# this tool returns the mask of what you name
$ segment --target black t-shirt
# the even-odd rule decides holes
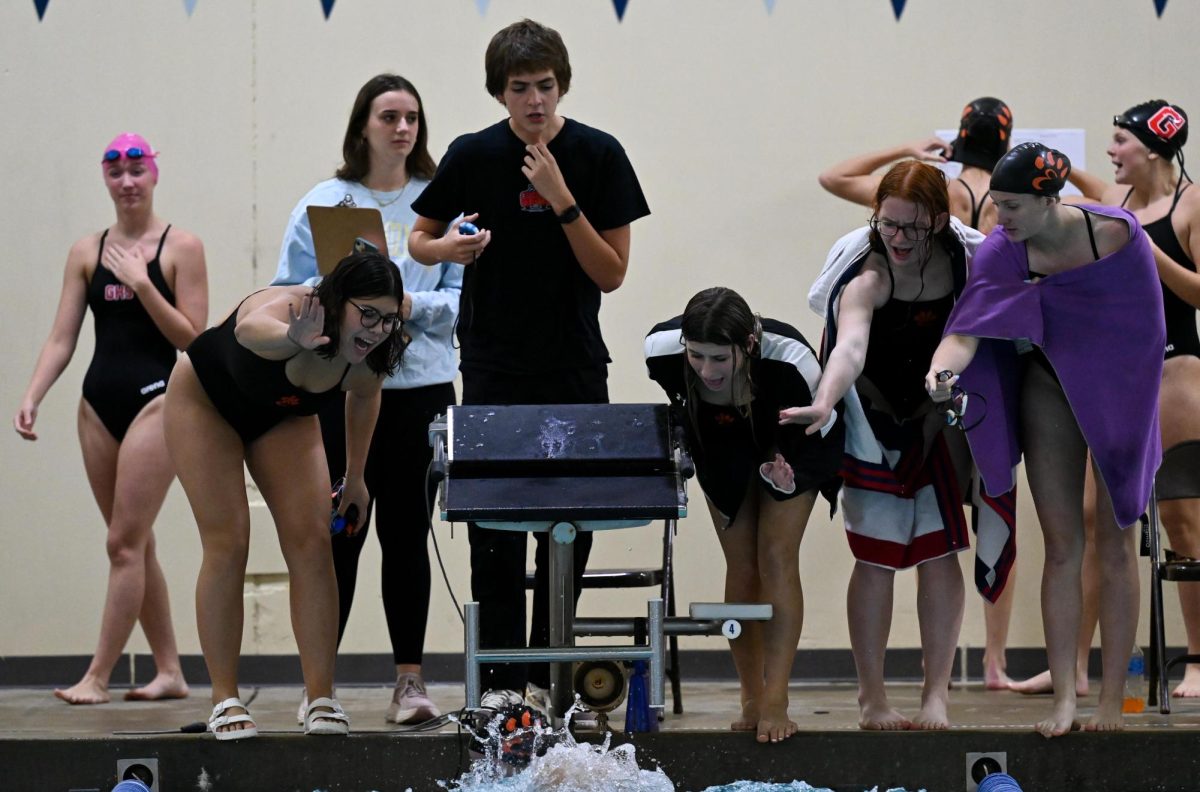
[[[599,327],[600,290],[580,266],[552,209],[521,172],[527,145],[513,133],[506,119],[481,131],[456,138],[444,156],[433,179],[412,207],[421,216],[448,223],[460,214],[480,213],[475,225],[492,231],[492,240],[475,263],[465,268],[458,328],[463,370],[478,369],[512,372],[543,372],[568,369],[602,368],[610,361]],[[566,118],[564,126],[548,145],[579,208],[598,232],[620,227],[650,213],[633,168],[618,141],[611,135]]]

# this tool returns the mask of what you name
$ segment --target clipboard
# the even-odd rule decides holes
[[[386,255],[388,250],[381,212],[374,208],[309,205],[306,210],[311,230],[318,271],[322,276],[329,274],[341,260],[353,252],[356,238],[361,238],[370,242]]]

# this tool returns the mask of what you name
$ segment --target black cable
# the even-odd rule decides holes
[[[208,724],[204,721],[191,722],[175,729],[152,731],[117,731],[112,734],[127,735],[149,735],[183,733],[190,734],[200,734],[207,733],[208,729]],[[247,709],[256,698],[259,693],[259,687],[254,685],[249,696],[243,703]]]
[[[426,507],[425,512],[428,516],[429,533],[432,539],[436,557],[448,592],[461,622],[465,625],[465,618],[451,585],[440,551],[433,524],[432,511],[433,506],[429,499],[432,480],[433,461],[431,460],[427,467],[426,478],[426,485],[424,489]]]

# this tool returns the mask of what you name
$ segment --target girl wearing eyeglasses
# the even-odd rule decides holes
[[[1045,737],[1056,737],[1077,728],[1076,651],[1081,615],[1081,566],[1085,534],[1083,516],[1085,469],[1090,466],[1094,475],[1095,544],[1102,577],[1100,608],[1103,667],[1098,707],[1084,728],[1091,730],[1120,730],[1126,669],[1135,638],[1139,598],[1134,525],[1147,505],[1161,456],[1158,404],[1165,338],[1161,290],[1149,241],[1133,213],[1121,208],[1061,204],[1058,197],[1071,168],[1066,156],[1037,142],[1016,147],[998,163],[991,180],[991,196],[998,209],[999,225],[978,251],[976,265],[931,362],[925,384],[935,401],[945,400],[956,385],[986,397],[986,410],[972,421],[972,407],[967,407],[968,436],[988,492],[1010,489],[1021,454],[1045,542],[1042,612],[1054,699],[1051,715],[1034,727]]]
[[[364,473],[373,497],[359,525],[333,536],[332,547],[339,594],[338,639],[340,643],[354,600],[359,557],[365,544],[372,515],[382,555],[380,587],[397,680],[384,719],[396,723],[418,723],[441,715],[428,695],[421,672],[431,586],[428,538],[434,493],[427,485],[426,473],[433,454],[428,441],[428,424],[457,400],[453,383],[458,371],[453,341],[464,268],[448,261],[427,268],[408,258],[407,239],[416,217],[411,205],[434,174],[435,164],[428,150],[428,128],[424,108],[415,85],[399,75],[380,73],[360,88],[349,116],[343,143],[343,164],[334,177],[318,183],[295,205],[286,229],[273,286],[317,281],[318,271],[306,207],[344,205],[378,209],[383,217],[389,256],[401,272],[406,287],[401,312],[411,342],[403,365],[384,381],[379,420]],[[327,405],[319,414],[331,478],[337,479],[344,470],[344,410],[340,398]],[[301,719],[308,702],[302,702],[296,716]]]
[[[809,424],[808,433],[816,432],[828,419],[837,402],[844,399],[847,425],[846,452],[843,461],[842,514],[855,563],[847,596],[851,643],[859,681],[860,728],[869,729],[939,729],[948,727],[948,685],[962,617],[964,586],[957,553],[969,547],[969,530],[961,504],[971,493],[971,460],[961,431],[934,409],[924,388],[924,377],[946,321],[965,282],[967,267],[983,236],[951,217],[945,176],[933,166],[911,160],[895,164],[878,183],[870,226],[853,231],[837,242],[809,296],[811,306],[826,318],[822,377],[811,406],[782,410],[780,422]],[[884,656],[890,632],[895,571],[916,566],[924,679],[920,711],[910,718],[891,707],[884,684]],[[1011,504],[976,500],[980,544],[977,585],[990,600],[1000,595],[1011,560]]]
[[[212,684],[214,708],[208,726],[219,741],[255,736],[256,726],[238,695],[237,674],[243,623],[243,584],[249,541],[250,519],[243,470],[248,468],[274,519],[289,577],[292,620],[309,702],[303,722],[306,734],[347,734],[350,722],[332,694],[337,625],[337,590],[330,547],[330,483],[316,412],[344,391],[346,401],[345,482],[338,515],[364,514],[370,496],[363,479],[367,452],[378,413],[382,379],[396,370],[405,345],[399,312],[404,293],[400,272],[385,255],[365,253],[348,256],[314,289],[305,286],[271,287],[247,296],[221,324],[202,333],[179,360],[167,390],[165,424],[167,443],[200,530],[203,554],[196,595],[198,632]]]
[[[103,177],[116,211],[116,223],[75,243],[68,256],[58,310],[13,424],[17,433],[29,441],[38,439],[34,428],[41,402],[72,358],[86,310],[91,308],[95,325],[95,353],[84,380],[77,420],[85,467],[94,496],[107,525],[109,576],[97,649],[83,678],[71,687],[54,691],[56,696],[74,705],[109,702],[108,680],[136,623],[141,622],[158,670],[149,684],[126,692],[126,700],[181,698],[188,694],[176,647],[164,575],[156,556],[152,527],[174,475],[163,439],[163,396],[178,350],[186,348],[206,324],[208,296],[203,246],[198,238],[156,216],[152,201],[158,178],[157,154],[140,134],[119,134],[106,148],[101,160]]]
[[[993,97],[978,97],[962,108],[958,133],[950,143],[933,136],[916,141],[860,155],[830,167],[820,174],[819,181],[824,189],[842,199],[870,208],[882,176],[880,169],[902,158],[911,158],[930,163],[958,163],[961,167],[959,175],[947,183],[950,213],[964,224],[987,234],[996,225],[996,209],[987,196],[992,168],[1010,148],[1014,117],[1007,103]],[[1006,647],[1016,586],[1008,585],[995,603],[983,598],[985,641],[983,660],[984,684],[988,690],[1004,690],[1013,684],[1006,671]],[[1009,574],[1010,583],[1015,582],[1015,564]]]

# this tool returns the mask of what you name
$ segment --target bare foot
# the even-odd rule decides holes
[[[932,696],[922,702],[921,710],[916,717],[912,719],[910,728],[922,730],[940,730],[949,728],[950,724],[947,712],[947,701],[941,696]]]
[[[60,699],[74,705],[86,705],[108,703],[111,699],[106,685],[91,677],[85,676],[81,681],[67,689],[54,689],[54,695]]]
[[[1187,664],[1184,677],[1180,684],[1172,691],[1172,697],[1179,698],[1191,698],[1200,697],[1200,666]]]
[[[912,722],[896,710],[888,706],[885,701],[881,706],[860,703],[860,718],[859,725],[862,730],[906,730],[912,728]]]
[[[781,705],[764,707],[763,716],[757,723],[757,733],[756,740],[760,743],[777,743],[792,736],[798,729],[798,725],[789,719],[787,713],[787,704],[785,700]]]
[[[741,717],[731,723],[730,727],[732,731],[757,731],[759,720],[759,707],[754,699],[744,699],[742,705],[742,710]]]
[[[147,685],[127,691],[123,698],[128,701],[145,701],[186,698],[190,692],[182,675],[160,673]]]
[[[1021,682],[1010,682],[1007,689],[1027,695],[1040,695],[1053,693],[1053,687],[1049,670],[1048,670]],[[1078,697],[1087,696],[1089,692],[1089,684],[1087,674],[1076,674],[1076,693]]]
[[[1006,673],[1005,669],[998,664],[994,664],[989,662],[985,662],[985,689],[990,691],[1007,690],[1011,689],[1015,683]]]
[[[1085,731],[1120,731],[1124,729],[1125,723],[1121,708],[1121,703],[1119,700],[1116,705],[1111,706],[1101,703],[1097,708],[1095,712],[1084,727]]]
[[[1035,725],[1035,730],[1044,737],[1050,738],[1064,735],[1072,731],[1080,730],[1080,723],[1075,719],[1076,711],[1074,703],[1064,703],[1056,706],[1051,717]]]

